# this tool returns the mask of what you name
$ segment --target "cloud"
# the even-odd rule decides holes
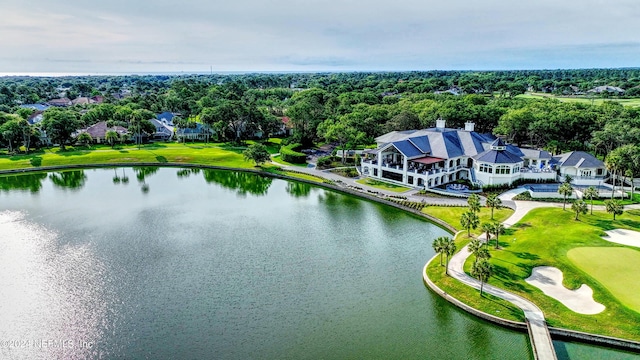
[[[581,0],[518,2],[503,0],[468,1],[462,0],[436,1],[404,0],[392,1],[370,0],[366,2],[351,0],[240,0],[220,2],[192,0],[115,0],[82,4],[60,0],[9,0],[0,16],[0,45],[5,55],[0,61],[0,71],[66,71],[80,67],[84,71],[139,71],[146,66],[151,71],[196,71],[212,67],[230,71],[291,70],[367,70],[523,68],[539,68],[557,64],[563,67],[632,66],[640,51],[636,44],[640,42],[640,3],[634,0]],[[66,62],[46,59],[71,60]]]

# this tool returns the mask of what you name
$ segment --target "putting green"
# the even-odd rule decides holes
[[[640,312],[640,282],[637,277],[640,272],[640,251],[632,249],[620,247],[579,247],[568,251],[567,256],[578,268],[587,273],[594,278],[604,286],[623,304],[633,310]]]

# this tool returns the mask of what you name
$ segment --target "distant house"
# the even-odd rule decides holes
[[[106,132],[110,130],[115,130],[120,136],[123,134],[127,134],[128,130],[122,126],[118,126],[108,127],[106,121],[102,121],[95,124],[80,132],[80,133],[85,132],[89,134],[93,139],[97,143],[104,143],[105,141]]]
[[[27,118],[27,122],[28,121],[30,125],[32,125],[40,123],[43,119],[43,111],[35,111]]]
[[[47,110],[50,106],[46,104],[24,104],[19,106],[22,108],[26,108],[31,109],[38,111],[43,111]]]
[[[100,104],[102,104],[104,101],[104,96],[100,95],[97,95],[90,98],[91,103]]]
[[[555,163],[560,176],[570,175],[573,179],[573,183],[577,185],[594,185],[605,179],[607,174],[607,170],[605,165],[603,162],[587,152],[579,151],[574,151],[562,154],[553,157],[552,163]]]
[[[158,120],[170,126],[174,126],[173,120],[175,116],[179,116],[179,114],[175,114],[170,112],[164,112],[162,113],[161,113],[156,116],[157,120]]]
[[[288,136],[292,135],[293,131],[293,123],[292,123],[290,118],[285,116],[281,118],[281,124],[278,130],[271,135],[278,136]]]
[[[175,133],[178,140],[181,141],[191,140],[192,141],[198,140],[202,141],[207,139],[207,137],[212,135],[213,133],[212,129],[208,126],[200,123],[193,123],[196,125],[192,128],[188,127],[184,128],[178,128]]]
[[[52,99],[47,102],[49,104],[48,105],[56,107],[65,107],[70,106],[72,105],[72,101],[70,99],[66,98],[60,98],[56,99]]]
[[[90,103],[90,99],[87,97],[77,97],[71,101],[72,105],[87,105]]]
[[[619,87],[618,87],[606,85],[602,86],[599,86],[594,88],[587,91],[589,93],[599,93],[606,92],[611,93],[622,94],[626,91],[625,90]]]
[[[161,141],[166,141],[170,140],[173,136],[175,128],[163,122],[156,119],[150,119],[150,122],[155,126],[156,130],[154,134],[152,134],[152,140]]]

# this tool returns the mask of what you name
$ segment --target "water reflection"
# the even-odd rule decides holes
[[[29,220],[23,212],[0,212],[0,233],[12,235],[1,238],[3,250],[0,254],[0,261],[3,269],[0,273],[1,298],[0,305],[0,340],[21,340],[21,346],[0,346],[0,359],[80,359],[101,357],[96,350],[102,345],[103,334],[114,331],[108,316],[109,305],[119,301],[109,289],[104,275],[108,270],[89,243],[62,245],[57,233]]]
[[[122,168],[122,176],[119,176],[117,170],[119,169],[115,168],[114,169],[114,175],[112,179],[112,182],[115,184],[123,183],[124,184],[128,184],[129,180],[129,177],[126,175],[125,168]]]
[[[200,173],[200,169],[198,168],[191,168],[187,169],[182,169],[177,171],[177,174],[178,178],[186,178],[190,176],[192,174],[198,174]]]
[[[311,185],[304,183],[293,182],[289,182],[287,183],[287,187],[286,189],[289,194],[295,197],[308,197],[310,193],[312,188]]]
[[[213,170],[206,169],[201,172],[203,172],[204,178],[207,183],[214,183],[218,184],[224,188],[237,191],[237,194],[244,197],[248,194],[261,196],[267,194],[268,190],[271,185],[273,180],[272,178],[244,172],[236,172]]]
[[[47,178],[47,173],[30,173],[32,174],[9,175],[0,177],[0,189],[4,191],[17,190],[27,190],[33,193],[38,193],[41,188],[42,188],[43,180]]]
[[[84,172],[84,170],[74,170],[72,171],[68,171],[53,173],[49,174],[49,178],[52,182],[52,183],[58,187],[66,189],[77,190],[81,189],[85,184],[87,177]]]
[[[150,167],[134,167],[133,170],[136,174],[136,179],[137,177],[138,182],[141,186],[141,191],[146,194],[149,192],[149,184],[146,183],[146,178],[151,175],[157,173],[160,167],[154,166]]]

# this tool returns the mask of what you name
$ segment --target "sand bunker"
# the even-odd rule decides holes
[[[534,268],[530,277],[524,280],[528,283],[541,289],[543,293],[559,301],[571,310],[577,313],[590,315],[599,313],[605,310],[605,306],[593,300],[593,290],[585,284],[576,290],[569,290],[562,285],[563,276],[562,272],[558,268],[547,266],[543,266]]]
[[[616,229],[612,230],[606,231],[607,236],[602,237],[604,240],[629,246],[640,247],[640,232],[631,230],[621,229]]]

